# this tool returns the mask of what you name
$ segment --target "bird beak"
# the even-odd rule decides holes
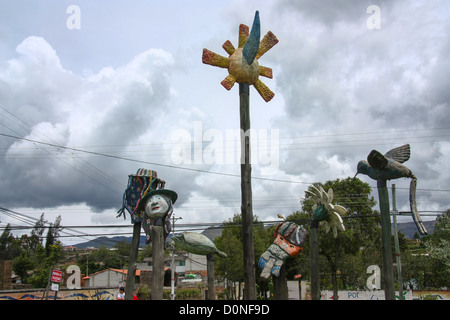
[[[260,12],[256,11],[251,31],[250,32],[249,36],[243,48],[243,55],[248,64],[251,65],[253,62],[258,52],[260,43],[260,22],[259,13]]]
[[[354,179],[355,179],[359,172],[357,172],[353,178]]]

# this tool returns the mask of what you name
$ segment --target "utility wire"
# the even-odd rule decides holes
[[[47,145],[52,147],[70,150],[82,153],[90,154],[121,160],[163,167],[169,168],[209,174],[239,178],[242,176],[241,175],[228,173],[211,171],[172,165],[164,164],[153,162],[123,157],[91,151],[68,147],[50,143],[35,140],[11,135],[0,133],[0,137],[1,136],[17,139],[40,144]],[[313,183],[311,182],[300,181],[294,180],[278,179],[270,178],[256,177],[252,176],[251,179],[256,180],[290,183],[301,184],[305,184],[309,185]],[[423,189],[429,191],[435,191],[450,192],[450,190],[444,189],[439,190],[431,189]],[[401,187],[396,189],[402,189]],[[422,190],[421,188],[416,190]]]
[[[227,173],[210,171],[198,169],[165,164],[158,163],[141,160],[134,159],[106,154],[97,152],[78,149],[40,141],[35,140],[16,136],[0,133],[1,136],[17,139],[34,143],[36,143],[58,148],[84,153],[116,159],[121,160],[158,166],[174,169],[178,169],[183,170],[196,172],[213,174],[217,175],[233,177],[241,177],[240,175],[236,174]],[[284,182],[291,183],[310,184],[310,182],[295,181],[289,180],[280,179],[276,179],[257,177],[252,177],[252,179],[269,181]]]

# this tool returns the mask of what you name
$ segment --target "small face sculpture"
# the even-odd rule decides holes
[[[302,247],[295,245],[285,239],[282,235],[278,234],[275,240],[274,239],[274,244],[278,246],[286,252],[289,256],[294,257],[298,255],[302,249]]]
[[[152,195],[148,200],[146,204],[145,209],[146,214],[150,217],[162,217],[168,212],[169,208],[169,204],[165,198],[161,195]]]

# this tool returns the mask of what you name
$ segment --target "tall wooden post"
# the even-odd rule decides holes
[[[311,292],[312,300],[320,300],[320,287],[319,264],[319,254],[318,231],[318,220],[312,219],[310,227],[310,266],[311,288]]]
[[[210,253],[206,255],[207,261],[207,274],[208,294],[208,300],[215,300],[215,285],[214,264],[214,253]]]
[[[252,189],[251,182],[250,145],[250,122],[249,99],[249,83],[239,83],[240,107],[240,118],[241,140],[241,201],[242,221],[243,243],[244,269],[245,292],[244,297],[247,300],[256,300],[256,287],[255,264],[254,252],[253,233]]]
[[[273,285],[274,296],[273,299],[276,300],[288,300],[288,289],[287,284],[286,267],[282,266],[280,270],[280,272],[279,277],[272,277]]]
[[[394,235],[395,250],[397,269],[398,280],[399,294],[399,299],[404,301],[403,290],[402,270],[401,263],[401,258],[399,244],[397,225],[397,218],[396,199],[395,184],[393,184],[392,187],[392,191],[393,213]]]
[[[152,300],[163,300],[164,273],[164,245],[165,241],[164,232],[164,227],[155,221],[155,223],[152,227],[152,275],[151,296]]]
[[[135,281],[136,264],[139,246],[140,240],[141,222],[136,222],[133,226],[133,235],[132,242],[130,250],[129,261],[127,276],[125,291],[125,300],[132,300]]]
[[[228,41],[224,43],[223,47],[230,56],[227,58],[217,54],[207,49],[203,49],[202,62],[210,65],[228,69],[229,74],[221,83],[227,90],[231,90],[235,83],[239,83],[240,107],[241,151],[241,190],[242,202],[241,206],[243,225],[243,243],[245,294],[244,298],[248,300],[256,300],[256,283],[252,224],[253,223],[251,181],[250,148],[250,139],[249,135],[250,123],[249,100],[249,88],[250,84],[254,85],[258,92],[266,102],[270,101],[275,95],[259,78],[260,75],[267,77],[272,78],[272,69],[260,66],[256,61],[266,52],[279,42],[276,37],[270,30],[260,42],[260,25],[259,12],[256,11],[251,31],[248,33],[248,26],[241,24],[239,28],[239,45],[237,49]]]
[[[389,205],[389,197],[386,184],[386,180],[377,180],[377,185],[378,189],[381,217],[382,239],[383,270],[384,279],[385,299],[388,300],[395,300],[395,294],[392,257],[391,236],[392,232],[391,231],[390,210]]]

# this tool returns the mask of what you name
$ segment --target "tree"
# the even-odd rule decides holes
[[[378,250],[374,245],[380,236],[380,229],[378,226],[379,219],[372,217],[374,212],[372,208],[375,204],[375,200],[371,194],[371,189],[369,185],[356,178],[347,178],[328,181],[323,184],[317,183],[326,191],[332,187],[334,194],[334,202],[343,206],[348,210],[347,216],[343,217],[346,230],[343,232],[339,232],[336,239],[331,234],[326,234],[324,230],[320,230],[319,237],[319,254],[326,258],[327,263],[327,267],[331,274],[332,278],[332,285],[335,299],[337,299],[338,281],[338,270],[341,274],[341,280],[344,281],[346,270],[344,270],[346,257],[352,257],[358,254],[361,250],[372,253]],[[313,202],[307,194],[301,208],[312,216],[312,210]],[[363,253],[362,257],[367,256]]]
[[[45,226],[44,213],[42,213],[39,220],[35,223],[34,229],[32,230],[31,235],[36,241],[37,243],[42,244],[42,236],[45,230]]]
[[[233,218],[224,222],[224,227],[221,235],[214,240],[215,244],[219,250],[224,252],[227,254],[227,258],[223,258],[218,256],[215,257],[215,274],[218,278],[221,277],[227,281],[231,281],[229,288],[231,288],[235,282],[241,283],[244,279],[243,252],[242,225],[242,218],[241,214],[235,214]],[[255,267],[260,256],[266,249],[273,240],[269,238],[264,226],[258,222],[258,218],[254,215],[253,220],[253,228],[255,259]],[[263,290],[267,287],[267,280],[264,284],[264,279],[260,279],[256,276],[257,286]],[[234,290],[231,290],[231,295],[234,294]]]
[[[33,285],[33,287],[44,287],[47,285],[50,269],[60,261],[63,255],[63,249],[62,244],[58,239],[59,236],[61,216],[57,217],[54,223],[51,223],[47,232],[45,246],[42,245],[42,236],[45,229],[45,223],[48,223],[44,219],[44,214],[42,214],[40,218],[36,223],[30,238],[22,238],[27,241],[30,249],[32,249],[29,255],[34,262],[35,267],[33,271],[33,275],[28,278],[27,282]]]
[[[450,208],[445,213],[437,217],[435,227],[433,234],[427,237],[424,241],[425,246],[429,254],[430,261],[434,271],[430,274],[429,281],[431,286],[438,288],[450,286]]]
[[[56,239],[59,237],[59,233],[62,229],[60,226],[61,218],[60,214],[56,219],[54,223],[51,223],[49,228],[48,229],[46,239],[45,248],[47,256],[49,256],[51,251],[51,247],[55,245],[58,240]],[[40,216],[43,217],[43,216],[44,215]]]
[[[9,223],[8,223],[0,237],[0,260],[10,260],[13,258],[13,254],[12,249],[14,241],[14,238],[11,232],[11,227]]]
[[[12,266],[14,271],[20,278],[22,282],[22,283],[26,283],[26,280],[28,276],[28,271],[32,270],[34,268],[34,264],[33,261],[29,255],[26,251],[23,251],[15,260],[14,258],[13,264]]]

